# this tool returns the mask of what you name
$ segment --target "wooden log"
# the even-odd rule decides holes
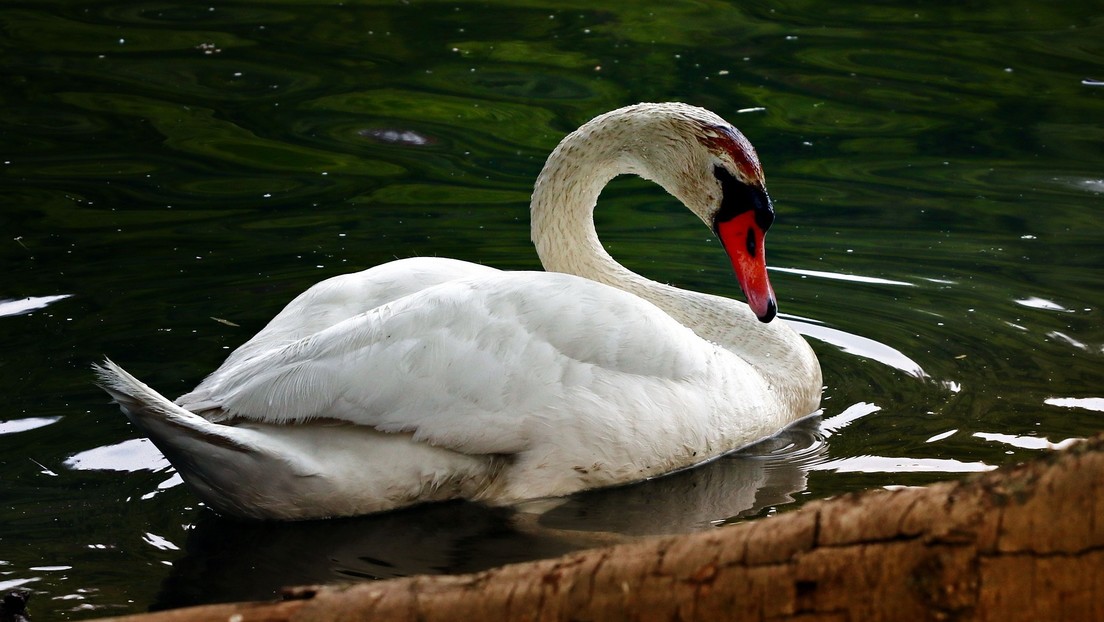
[[[1039,459],[963,480],[918,488],[872,491],[809,504],[792,512],[701,533],[649,539],[461,576],[420,576],[355,585],[305,587],[288,590],[284,602],[214,605],[119,618],[128,622],[293,621],[327,622],[369,620],[434,622],[447,620],[594,621],[706,620],[793,621],[970,620],[1004,622],[1023,620],[1104,620],[1104,435]]]

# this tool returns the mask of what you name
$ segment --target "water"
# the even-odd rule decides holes
[[[4,86],[0,94],[0,293],[0,385],[9,397],[0,414],[0,586],[32,588],[36,615],[73,619],[232,599],[271,598],[283,584],[473,570],[613,541],[618,535],[688,531],[789,511],[810,499],[879,486],[925,484],[1037,456],[1042,449],[1104,429],[1104,346],[1100,270],[1104,262],[1103,20],[1100,3],[1042,4],[1020,0],[988,5],[854,6],[820,2],[761,3],[752,8],[672,1],[607,11],[580,4],[333,3],[22,2],[1,8]],[[765,445],[670,478],[511,511],[454,503],[322,524],[256,525],[224,520],[201,508],[162,459],[93,385],[88,365],[107,354],[168,395],[184,393],[302,289],[325,277],[412,255],[445,255],[519,270],[538,267],[528,240],[526,200],[545,156],[564,134],[600,112],[641,100],[683,100],[710,108],[741,127],[759,149],[779,215],[766,246],[781,310],[813,342],[825,371],[823,414]],[[728,296],[739,295],[718,244],[700,224],[647,183],[623,178],[605,192],[597,218],[604,241],[625,264],[659,280]]]

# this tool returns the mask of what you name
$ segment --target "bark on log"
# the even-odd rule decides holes
[[[586,620],[790,620],[794,621],[893,620],[1104,620],[1104,435],[1064,451],[962,481],[892,491],[878,490],[809,504],[793,512],[702,533],[651,539],[462,576],[421,576],[348,586],[295,588],[284,602],[214,605],[121,618],[129,622],[237,621],[303,621]]]

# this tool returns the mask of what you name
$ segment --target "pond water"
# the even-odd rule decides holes
[[[0,340],[0,386],[8,397],[0,417],[0,586],[32,589],[32,611],[46,619],[76,619],[233,599],[272,598],[282,585],[472,570],[560,553],[633,535],[706,529],[792,510],[808,500],[876,487],[925,484],[1016,462],[1104,429],[1104,202],[1104,14],[1099,3],[921,3],[860,5],[807,1],[760,3],[749,9],[718,2],[626,3],[626,8],[598,10],[593,3],[42,1],[6,3],[1,13],[4,86],[0,93]],[[186,392],[300,291],[321,278],[403,257],[439,254],[517,270],[538,268],[528,237],[527,198],[544,158],[563,135],[600,112],[646,100],[680,100],[708,107],[739,126],[759,150],[779,217],[766,244],[782,316],[807,336],[821,359],[826,382],[822,413],[766,443],[694,470],[646,483],[507,511],[454,502],[359,519],[289,525],[238,523],[203,509],[167,464],[94,385],[90,365],[107,354],[168,396]],[[619,179],[604,194],[596,217],[604,242],[624,264],[657,280],[735,298],[740,293],[714,236],[659,189],[639,180]]]

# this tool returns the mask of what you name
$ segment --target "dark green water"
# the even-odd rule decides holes
[[[1104,430],[1104,85],[1104,7],[1099,3],[888,3],[766,2],[746,9],[720,2],[635,3],[627,9],[596,10],[593,3],[530,3],[55,2],[36,0],[0,6],[0,340],[0,388],[8,397],[0,413],[0,587],[34,589],[33,611],[44,619],[73,619],[230,599],[269,598],[284,584],[474,570],[602,542],[601,532],[636,534],[700,529],[788,510],[807,500],[871,487],[923,484],[1036,456],[1044,446]],[[680,100],[708,107],[740,126],[758,148],[779,215],[767,244],[781,310],[814,344],[826,373],[823,416],[752,452],[644,485],[579,495],[527,522],[506,511],[452,503],[362,519],[293,525],[240,524],[205,511],[92,382],[89,364],[107,354],[169,396],[187,391],[301,290],[321,278],[402,257],[439,254],[513,269],[538,267],[528,239],[527,197],[545,156],[563,135],[598,113],[642,100]],[[652,278],[723,295],[739,295],[716,240],[659,189],[635,180],[616,180],[599,205],[599,228],[613,255]]]

